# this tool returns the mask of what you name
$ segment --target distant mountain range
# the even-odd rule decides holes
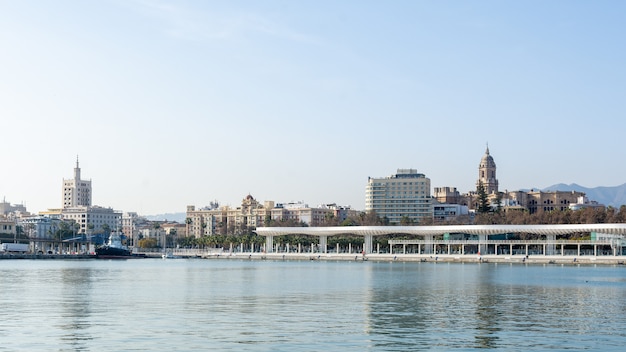
[[[153,221],[174,221],[180,223],[185,223],[186,215],[186,213],[182,212],[184,213],[169,213],[153,215],[147,215],[144,217],[148,220]]]
[[[584,192],[589,200],[596,201],[601,204],[618,208],[622,205],[626,205],[626,183],[619,186],[609,187],[603,187],[587,188],[574,183],[569,185],[560,183],[543,189],[541,191],[573,191]]]

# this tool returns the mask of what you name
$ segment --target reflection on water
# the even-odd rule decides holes
[[[623,267],[501,265],[489,264],[338,262],[219,260],[145,260],[125,261],[2,261],[0,265],[2,318],[0,322],[0,336],[12,336],[0,345],[0,351],[99,351],[105,346],[110,350],[202,350],[299,351],[322,350],[410,351],[423,349],[450,350],[492,349],[499,350],[569,350],[585,349],[621,350],[626,338],[626,282]]]
[[[626,285],[620,280],[610,276],[599,285],[582,280],[580,275],[591,280],[601,270],[621,277],[623,269],[619,268],[544,267],[453,264],[433,264],[420,267],[410,266],[399,273],[395,269],[393,274],[403,276],[414,282],[414,286],[400,285],[396,288],[386,280],[375,292],[371,306],[376,307],[371,315],[374,334],[381,334],[385,338],[375,339],[380,347],[391,350],[408,350],[416,346],[445,349],[462,348],[516,350],[521,346],[527,349],[545,350],[554,349],[602,348],[619,350],[626,339],[624,311],[626,307]],[[608,282],[615,284],[605,288]]]
[[[58,323],[58,328],[64,333],[60,336],[60,340],[72,350],[77,351],[89,350],[89,341],[93,339],[90,335],[89,329],[91,325],[91,281],[95,279],[91,268],[62,268],[60,272],[61,289],[60,296],[60,304],[63,310],[61,314],[62,319]]]

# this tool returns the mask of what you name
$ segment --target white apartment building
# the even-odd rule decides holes
[[[32,249],[36,252],[42,251],[44,252],[53,251],[55,246],[48,241],[55,238],[55,234],[60,227],[61,219],[56,216],[48,216],[38,215],[36,216],[24,217],[19,222],[19,224],[29,238],[34,247]]]
[[[368,182],[366,186],[366,195],[365,208],[366,212],[370,211],[374,211],[382,218],[386,218],[390,224],[399,224],[404,216],[417,224],[423,219],[431,219],[433,216],[432,200],[430,190],[430,179],[423,174],[419,173],[414,169],[398,169],[396,174],[383,178],[368,178]]]
[[[435,222],[443,222],[453,220],[458,217],[465,215],[469,215],[469,210],[467,206],[458,204],[451,204],[439,203],[433,205],[433,218]]]
[[[109,208],[105,208],[97,206],[82,206],[78,207],[63,208],[61,214],[63,220],[74,220],[79,225],[77,233],[85,233],[89,232],[98,233],[103,231],[105,224],[112,231],[121,231],[121,223],[122,213]],[[93,229],[89,228],[89,224],[93,224]]]
[[[76,161],[76,166],[74,169],[74,179],[63,179],[63,208],[80,207],[89,207],[92,203],[92,187],[91,180],[81,180],[81,170],[79,165],[78,157]]]
[[[310,226],[317,226],[322,223],[323,223],[328,213],[334,215],[334,211],[326,207],[316,207],[318,208],[311,207],[307,204],[300,202],[293,203],[277,203],[275,207],[271,211],[271,216],[272,220],[291,220],[304,223]]]

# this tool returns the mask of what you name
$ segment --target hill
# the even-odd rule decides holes
[[[568,185],[561,183],[544,188],[542,191],[573,191],[584,192],[589,200],[596,201],[607,206],[611,206],[618,208],[622,205],[626,205],[626,183],[619,186],[607,187],[602,186],[593,188],[584,187],[574,183]]]
[[[185,223],[186,215],[186,213],[167,213],[163,214],[151,215],[146,215],[145,218],[152,221],[173,221],[181,223]]]

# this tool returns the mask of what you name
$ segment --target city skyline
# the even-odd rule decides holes
[[[61,184],[70,177],[78,154],[83,178],[93,181],[92,204],[145,214],[181,212],[190,204],[203,206],[214,200],[236,207],[248,193],[259,200],[300,201],[313,205],[332,202],[363,210],[367,177],[386,177],[400,168],[414,168],[431,179],[431,187],[455,187],[461,192],[474,191],[479,163],[487,144],[497,163],[500,191],[573,183],[588,187],[621,185],[626,182],[621,139],[626,123],[623,118],[626,69],[622,66],[626,55],[620,36],[626,29],[621,17],[626,4],[611,1],[587,2],[555,1],[461,3],[444,1],[355,2],[224,2],[107,1],[92,3],[73,1],[51,3],[30,1],[0,2],[0,45],[8,50],[0,58],[0,102],[5,148],[0,184],[0,195],[12,203],[24,203],[31,212],[61,207]]]

